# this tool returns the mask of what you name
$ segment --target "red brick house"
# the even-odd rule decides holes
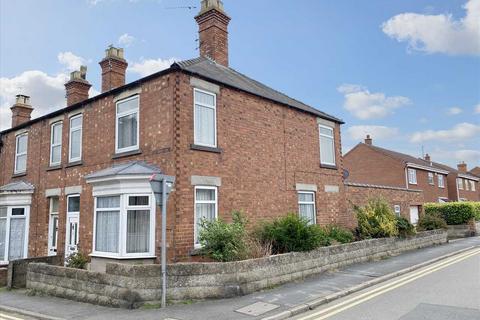
[[[298,212],[315,223],[353,225],[352,218],[346,214],[340,132],[341,120],[291,98],[230,68],[228,64],[228,17],[219,0],[203,0],[201,12],[196,18],[199,28],[201,57],[176,63],[169,68],[125,85],[126,62],[122,49],[109,48],[100,64],[102,68],[102,94],[88,99],[89,84],[86,78],[86,68],[73,72],[66,86],[67,107],[35,119],[30,119],[32,107],[27,96],[19,95],[12,109],[12,128],[1,132],[0,172],[0,260],[5,261],[30,256],[43,256],[81,251],[92,256],[92,267],[99,269],[107,259],[152,263],[160,252],[160,212],[155,206],[148,179],[154,173],[161,172],[176,177],[176,186],[169,199],[167,211],[167,243],[170,261],[188,260],[194,248],[198,246],[198,222],[203,218],[229,217],[231,210],[243,210],[251,223],[292,212]]]
[[[351,182],[383,185],[423,191],[425,202],[468,201],[479,201],[479,178],[467,172],[465,164],[459,164],[459,171],[443,164],[432,162],[428,153],[423,160],[409,155],[378,147],[373,145],[371,137],[367,136],[364,143],[360,143],[344,155],[344,162],[345,168],[349,173],[348,181]]]

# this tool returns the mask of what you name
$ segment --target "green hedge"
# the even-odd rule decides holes
[[[429,215],[432,214],[436,214],[442,217],[446,221],[448,225],[453,225],[466,224],[471,220],[475,218],[480,220],[480,204],[473,202],[452,202],[450,203],[428,203],[424,205],[425,214]]]

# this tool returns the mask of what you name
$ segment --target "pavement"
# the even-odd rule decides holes
[[[155,306],[136,310],[127,310],[103,307],[57,298],[45,296],[29,296],[26,290],[0,291],[0,312],[14,312],[23,313],[41,319],[134,319],[177,320],[217,319],[240,320],[283,319],[351,293],[365,288],[420,267],[431,262],[473,247],[480,246],[480,236],[452,241],[447,244],[412,251],[387,259],[348,266],[339,270],[329,272],[297,282],[241,297],[221,300],[197,302],[190,302],[183,304],[169,306],[165,309],[159,309]]]

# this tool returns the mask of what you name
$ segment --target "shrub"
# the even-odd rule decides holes
[[[428,203],[424,206],[426,215],[434,214],[438,214],[445,220],[448,225],[453,225],[466,224],[471,220],[477,217],[477,206],[472,202],[453,202],[449,203]]]
[[[389,237],[396,236],[398,233],[395,214],[388,204],[388,202],[383,199],[378,198],[374,199],[370,199],[366,205],[362,207],[356,207],[354,208],[357,214],[358,225],[357,230],[358,237],[363,239]]]
[[[396,219],[396,224],[398,231],[398,235],[401,237],[405,238],[409,236],[411,236],[415,234],[415,228],[406,218],[397,216]]]
[[[473,205],[475,209],[475,213],[476,217],[475,219],[478,221],[480,221],[480,202],[472,202]]]
[[[66,262],[66,266],[70,268],[81,269],[86,269],[86,266],[88,262],[88,258],[86,256],[79,252],[72,254],[67,258]]]
[[[276,219],[271,222],[265,222],[256,230],[255,234],[262,243],[271,243],[272,247],[272,253],[275,254],[297,251],[305,251],[312,250],[320,246],[326,246],[330,245],[330,240],[326,232],[322,228],[317,225],[310,225],[307,219],[301,217],[297,214],[291,213],[286,216]]]
[[[327,234],[330,239],[343,244],[352,242],[354,240],[354,236],[352,232],[350,230],[334,225],[330,225],[325,228]]]
[[[224,262],[231,261],[241,260],[246,258],[248,249],[246,244],[247,234],[245,227],[247,222],[242,213],[235,210],[232,214],[232,223],[226,223],[223,219],[218,219],[214,221],[209,221],[203,220],[201,223],[202,228],[199,234],[199,240],[202,247],[201,253],[215,260]]]
[[[447,224],[445,220],[443,218],[436,214],[427,214],[429,215],[425,215],[419,219],[417,226],[417,230],[419,231],[423,231],[441,229],[447,229]]]

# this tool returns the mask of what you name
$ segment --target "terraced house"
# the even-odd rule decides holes
[[[425,202],[472,201],[480,201],[479,183],[480,179],[467,171],[467,165],[463,163],[459,164],[457,169],[432,161],[427,153],[423,159],[375,146],[371,137],[367,136],[364,143],[360,143],[344,155],[344,164],[349,173],[349,182],[373,184],[414,189],[423,191]]]
[[[340,132],[341,120],[291,98],[230,68],[228,46],[228,26],[230,19],[219,0],[202,0],[201,12],[195,17],[199,27],[200,57],[175,63],[169,68],[125,85],[126,62],[122,48],[109,47],[100,65],[102,69],[102,94],[88,98],[89,85],[85,68],[72,73],[70,81],[66,85],[67,107],[35,119],[30,119],[32,107],[28,96],[18,94],[16,104],[12,106],[12,128],[1,132],[0,175],[0,260],[5,261],[24,257],[74,253],[79,250],[91,256],[93,269],[101,269],[107,260],[154,263],[162,245],[160,241],[160,211],[156,209],[148,179],[152,174],[160,172],[177,177],[175,188],[169,199],[167,234],[170,261],[190,260],[199,244],[198,237],[201,219],[229,218],[228,212],[242,209],[252,223],[294,211],[319,224],[337,223],[345,225],[353,224],[352,218],[346,214]]]

